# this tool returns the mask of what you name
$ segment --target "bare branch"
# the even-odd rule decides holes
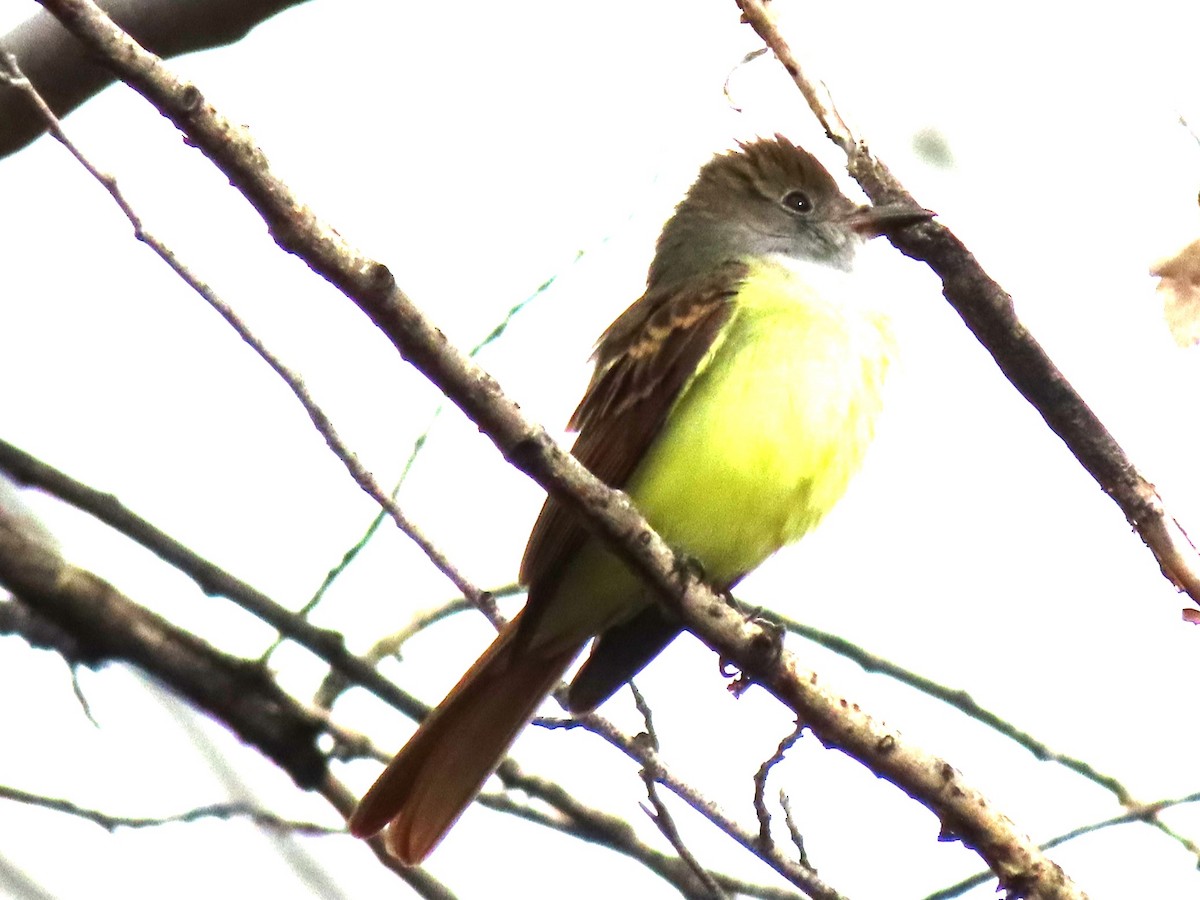
[[[527,806],[522,806],[508,796],[484,793],[477,799],[482,805],[516,814],[557,830],[572,834],[624,854],[639,862],[683,892],[696,889],[694,872],[683,860],[657,851],[637,838],[633,828],[625,818],[604,813],[582,804],[559,785],[525,772],[509,757],[496,773],[509,791],[517,790],[551,805],[562,818],[545,816]],[[724,891],[743,896],[761,897],[767,900],[793,900],[797,895],[791,891],[743,881],[715,871],[711,876]]]
[[[797,722],[792,732],[780,741],[774,754],[761,765],[754,778],[753,804],[759,824],[759,841],[762,846],[771,846],[773,842],[770,830],[770,814],[766,806],[765,795],[767,779],[772,769],[783,760],[786,754],[803,734],[804,726],[802,722]],[[810,865],[805,858],[804,865]]]
[[[642,771],[651,808],[643,807],[647,815],[684,861],[703,887],[699,890],[686,892],[685,896],[702,900],[726,900],[727,895],[710,872],[701,864],[686,846],[670,813],[658,792],[653,771],[647,768]]]
[[[179,3],[174,0],[105,0],[101,6],[129,33],[164,59],[235,42],[243,38],[254,26],[303,0],[207,0]],[[13,53],[57,115],[65,115],[115,81],[110,71],[97,63],[91,54],[50,14],[43,10],[0,39],[0,51]],[[0,159],[22,148],[48,130],[45,121],[23,93],[0,85]]]
[[[756,834],[741,826],[727,813],[672,772],[652,745],[652,741],[629,738],[604,718],[593,713],[577,717],[578,727],[585,727],[619,749],[645,769],[649,767],[654,773],[654,780],[668,789],[728,836],[769,865],[777,872],[816,900],[838,900],[844,896],[822,880],[814,870],[793,860],[774,846],[764,847],[759,845]]]
[[[347,650],[340,634],[312,625],[264,594],[188,548],[127,508],[113,495],[104,493],[80,482],[0,439],[0,470],[6,471],[17,482],[38,488],[92,515],[133,540],[188,576],[209,596],[224,596],[340,671],[393,707],[414,719],[420,719],[428,710],[427,706],[383,677],[371,666]]]
[[[803,837],[795,822],[791,802],[787,794],[781,790],[779,796],[779,801],[785,816],[785,824],[792,842],[797,851],[799,861],[806,866],[811,864],[808,856]]]
[[[634,696],[635,703],[643,719],[647,731],[638,737],[654,752],[650,757],[650,762],[641,768],[641,775],[651,807],[643,809],[659,831],[668,841],[695,876],[699,883],[697,890],[689,892],[689,896],[698,897],[702,900],[726,900],[725,891],[718,885],[713,876],[698,860],[683,841],[673,817],[659,794],[657,787],[659,773],[656,765],[658,752],[661,748],[653,720],[651,709],[640,691],[631,682],[630,687]]]
[[[310,599],[300,611],[300,615],[307,615],[318,606],[329,588],[366,546],[382,523],[384,514],[382,510],[373,519],[359,539],[344,553],[342,558],[328,573]],[[472,347],[467,355],[473,359],[486,347],[496,341],[504,334],[515,317],[526,307],[550,288],[562,276],[560,271],[548,277],[530,294],[512,306],[486,336]],[[397,497],[399,492],[427,441],[435,424],[444,412],[445,404],[439,404],[432,413],[425,427],[414,441],[404,465],[391,493],[392,498]],[[571,265],[577,264],[586,253],[581,250],[576,253]],[[493,598],[505,595],[498,590],[489,592]]]
[[[1128,456],[1017,317],[1011,296],[984,271],[976,259],[948,228],[933,220],[888,237],[903,254],[928,264],[943,282],[943,293],[1010,382],[1041,415],[1107,495],[1114,500],[1155,557],[1165,577],[1200,605],[1200,553],[1150,482],[1142,476]],[[874,203],[907,201],[919,206],[882,162],[873,158],[864,144],[854,140],[848,127],[834,123],[832,105],[819,95],[811,79],[805,75],[778,29],[765,0],[737,0],[744,16],[785,67],[832,138],[849,156],[848,170]]]
[[[200,709],[205,710],[285,770],[300,787],[308,789],[318,785],[324,776],[327,761],[315,744],[323,725],[277,686],[266,671],[253,663],[225,654],[132,601],[94,574],[68,564],[56,553],[11,524],[0,522],[0,582],[36,611],[70,631],[78,642],[78,656],[72,660],[91,666],[114,660],[126,661],[162,680]]]
[[[303,789],[316,789],[327,797],[349,794],[332,792],[326,760],[315,742],[325,723],[281,690],[265,669],[255,663],[225,654],[135,603],[94,574],[67,564],[56,552],[9,522],[0,521],[0,582],[41,614],[70,631],[78,642],[79,654],[74,660],[92,666],[111,661],[126,661],[158,678],[281,767]],[[429,900],[453,900],[453,895],[421,870],[398,871],[394,859],[389,861],[392,868]],[[85,815],[79,808],[58,807],[64,812]],[[347,816],[347,803],[333,804]],[[375,851],[387,856],[381,842]]]
[[[411,616],[409,622],[400,630],[377,641],[361,658],[373,666],[383,659],[399,655],[401,647],[412,637],[440,621],[464,611],[479,608],[478,604],[464,597],[453,600],[428,609],[420,610]],[[332,668],[318,689],[314,701],[318,706],[327,709],[332,707],[338,696],[346,690],[352,682],[345,674]]]
[[[385,492],[351,449],[342,441],[330,419],[311,397],[301,377],[279,360],[215,291],[192,272],[172,250],[145,228],[140,218],[121,192],[115,178],[99,170],[66,135],[53,112],[22,72],[12,54],[0,52],[0,83],[23,91],[43,116],[51,133],[109,194],[132,225],[137,239],[144,243],[227,322],[244,342],[284,381],[305,410],[316,429],[362,490],[384,509],[402,532],[418,546],[430,561],[462,593],[491,618],[497,614],[489,595],[475,587],[403,511],[392,496]]]
[[[1147,804],[1124,813],[1092,824],[1081,826],[1059,835],[1041,844],[1044,849],[1049,849],[1088,834],[1119,825],[1141,822],[1157,822],[1159,813],[1172,807],[1200,802],[1200,792],[1178,798],[1162,800]],[[986,883],[990,873],[979,873],[929,895],[923,900],[951,900],[982,884]],[[1200,848],[1193,844],[1188,849],[1194,854],[1200,853]]]
[[[1079,774],[1108,791],[1123,805],[1138,805],[1127,788],[1115,777],[1098,771],[1087,762],[1052,750],[1048,745],[1018,728],[997,714],[979,705],[969,693],[939,683],[867,650],[840,636],[823,631],[772,610],[760,610],[762,616],[782,626],[788,631],[820,645],[857,664],[866,672],[883,674],[922,693],[941,701],[1008,738],[1030,752],[1037,760],[1057,763]]]
[[[1049,745],[979,704],[966,691],[948,687],[872,653],[837,635],[831,634],[770,610],[759,610],[763,617],[780,625],[788,630],[855,662],[866,671],[881,673],[945,703],[1000,734],[1027,750],[1038,760],[1060,765],[1110,792],[1121,805],[1132,811],[1145,810],[1148,805],[1134,797],[1126,785],[1114,776],[1103,773],[1086,761],[1051,749]],[[1190,840],[1177,832],[1153,814],[1138,817],[1199,857],[1200,849]]]

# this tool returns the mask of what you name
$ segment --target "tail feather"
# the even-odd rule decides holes
[[[514,620],[428,717],[363,798],[348,824],[351,833],[358,837],[371,836],[390,822],[386,839],[389,850],[406,865],[416,865],[428,855],[471,802],[518,734],[582,649],[583,641],[543,652],[527,648],[513,653]]]
[[[574,713],[587,712],[597,707],[636,675],[672,641],[680,634],[681,626],[656,603],[652,603],[628,621],[611,627],[597,637],[590,654],[572,681],[568,695],[567,708]]]

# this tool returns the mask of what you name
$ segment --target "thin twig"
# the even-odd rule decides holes
[[[641,807],[659,831],[668,841],[697,878],[702,889],[697,895],[712,900],[725,900],[726,894],[714,879],[712,874],[704,867],[685,844],[673,818],[658,792],[657,785],[659,774],[656,763],[661,746],[653,720],[651,708],[638,688],[631,682],[630,687],[637,708],[642,717],[646,731],[638,739],[653,752],[648,758],[648,762],[641,767],[640,773],[651,807]]]
[[[183,281],[223,318],[238,335],[285,383],[302,406],[316,429],[362,490],[389,514],[399,529],[417,545],[437,569],[486,614],[494,616],[495,610],[489,598],[468,579],[400,508],[396,501],[382,489],[354,452],[342,441],[330,419],[311,397],[302,378],[279,360],[215,291],[192,272],[169,247],[146,229],[139,216],[125,198],[113,176],[100,171],[67,136],[57,118],[30,82],[22,74],[12,53],[1,53],[0,58],[0,79],[25,92],[45,117],[49,131],[108,193],[132,225],[137,239],[148,246]]]
[[[91,515],[138,543],[192,579],[207,595],[225,597],[271,626],[409,717],[418,720],[428,712],[428,706],[387,680],[370,665],[347,650],[340,634],[314,626],[248,584],[207,560],[124,506],[117,498],[82,483],[0,439],[0,468],[19,483],[38,488]]]
[[[510,759],[505,761],[498,773],[508,790],[517,790],[551,804],[563,818],[561,822],[543,822],[546,826],[557,828],[618,851],[638,861],[682,890],[695,879],[691,868],[680,859],[657,851],[638,838],[632,826],[625,818],[606,814],[584,805],[559,785],[526,773]],[[724,890],[736,894],[782,900],[796,896],[793,892],[740,880],[721,873],[711,873]],[[496,795],[484,795],[479,799],[487,806]],[[498,802],[496,808],[505,808]],[[575,824],[570,829],[567,822]]]
[[[784,759],[786,754],[802,736],[804,729],[804,724],[798,721],[792,732],[781,740],[775,751],[759,768],[754,777],[753,805],[759,825],[759,841],[762,846],[767,847],[774,845],[770,829],[771,817],[765,801],[765,793],[768,776],[773,768]]]
[[[344,826],[334,827],[287,819],[270,812],[242,803],[221,803],[198,807],[174,815],[153,817],[119,816],[80,806],[68,800],[35,794],[5,785],[0,785],[0,798],[67,814],[92,822],[110,832],[123,828],[139,829],[211,819],[228,820],[244,818],[265,829],[307,836],[345,835]]]
[[[283,770],[302,788],[311,788],[327,771],[327,760],[317,744],[323,723],[283,691],[268,672],[255,664],[222,651],[136,603],[90,571],[69,564],[55,550],[46,548],[37,538],[12,522],[0,522],[0,583],[36,611],[75,635],[78,658],[70,660],[94,667],[113,660],[131,664],[171,687],[197,708],[221,722]]]
[[[477,610],[479,605],[464,597],[426,609],[417,611],[400,630],[379,640],[362,655],[362,659],[373,666],[383,659],[399,655],[401,647],[413,636],[447,618],[467,610]],[[314,703],[321,708],[331,708],[336,700],[353,682],[337,669],[331,669],[323,680],[314,697]],[[489,592],[485,592],[490,599],[493,595]]]
[[[776,30],[768,6],[769,0],[736,0],[744,21],[750,24],[792,77],[818,121],[825,130],[827,137],[849,155],[857,148],[858,141],[833,104],[827,88],[804,75],[801,65],[786,42],[768,40],[763,30]]]
[[[658,851],[639,838],[627,820],[585,804],[558,783],[526,771],[508,756],[495,774],[504,786],[505,793],[482,792],[476,801],[486,808],[516,816],[567,835],[614,850],[640,863],[684,893],[693,892],[696,879],[690,867],[681,859]],[[364,736],[350,732],[330,720],[327,711],[318,709],[312,714],[324,717],[327,731],[335,738],[335,747],[330,756],[337,759],[370,758],[385,763],[391,758]],[[792,892],[741,880],[715,871],[712,876],[724,890],[741,895],[764,898],[768,900],[788,900],[797,896]],[[511,795],[519,792],[544,804],[553,810],[552,814],[519,801]]]
[[[361,537],[344,554],[338,564],[329,571],[313,595],[300,610],[300,614],[307,616],[318,606],[327,591],[363,550],[377,531],[383,520],[382,511],[373,518]],[[533,292],[511,307],[487,335],[468,351],[468,357],[473,358],[502,336],[518,314],[553,286],[564,272],[557,272],[538,285]],[[391,493],[393,500],[397,497],[430,435],[434,426],[444,412],[445,403],[439,403],[431,415],[425,427],[414,441],[413,445]],[[578,251],[570,265],[574,266],[585,255],[585,251]],[[493,597],[501,595],[494,592]]]
[[[769,51],[765,48],[761,47],[746,53],[743,57],[730,71],[727,75],[723,85],[723,95],[727,104],[732,111],[739,113],[743,112],[743,107],[737,103],[733,95],[732,82],[737,73],[755,60],[763,56]]]
[[[803,865],[811,867],[811,862],[807,853],[803,836],[794,819],[791,800],[785,792],[781,790],[779,796],[779,802],[784,812],[785,824],[791,840],[797,851],[799,860]]]
[[[578,837],[628,856],[671,884],[685,896],[696,894],[697,880],[694,871],[680,858],[655,850],[636,838],[633,828],[625,818],[608,815],[603,822],[592,816],[577,822],[571,815],[563,815],[563,807],[556,806],[560,813],[558,817],[547,814],[506,794],[485,793],[479,795],[478,802],[489,808],[517,816],[574,837]],[[762,898],[766,900],[800,900],[795,892],[776,887],[749,882],[718,872],[711,872],[711,877],[723,892],[739,896]],[[568,794],[565,799],[573,800]]]
[[[805,865],[799,865],[776,847],[762,847],[758,845],[757,834],[743,827],[723,810],[673,773],[647,740],[630,739],[604,718],[593,713],[577,717],[580,724],[618,748],[642,767],[652,768],[656,782],[664,786],[739,844],[757,856],[815,900],[844,900],[844,895],[820,879],[815,871]]]
[[[659,830],[689,867],[703,886],[703,891],[692,895],[711,900],[725,900],[726,894],[709,871],[696,858],[684,842],[672,817],[658,792],[653,771],[646,767],[643,771],[643,778],[651,807],[642,806],[643,810]]]
[[[79,680],[77,667],[71,666],[70,673],[72,689],[74,695],[85,717],[93,727],[99,729],[100,727],[99,723],[94,716],[90,704]]]

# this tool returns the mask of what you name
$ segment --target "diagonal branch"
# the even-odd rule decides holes
[[[82,483],[0,439],[0,468],[19,483],[37,487],[87,512],[129,537],[187,575],[207,594],[224,596],[343,673],[390,705],[417,721],[426,714],[428,707],[392,683],[371,666],[348,650],[340,634],[311,624],[261,592],[193,551],[122,504],[119,499]]]
[[[942,281],[944,295],[1009,380],[1044,419],[1108,496],[1112,497],[1153,554],[1166,578],[1200,605],[1200,553],[1178,521],[1169,512],[1154,486],[1143,476],[1095,413],[1091,410],[1016,315],[1011,296],[983,270],[977,260],[949,229],[933,220],[888,237],[903,254],[926,263]],[[845,123],[805,73],[778,28],[765,0],[737,0],[745,18],[785,67],[833,141],[848,154],[848,169],[874,203],[904,201],[920,206],[882,163],[871,156],[865,145],[855,140]]]
[[[1041,845],[1045,850],[1097,831],[1121,825],[1139,822],[1153,823],[1157,821],[1160,812],[1182,805],[1200,802],[1200,791],[1179,798],[1165,799],[1145,804],[1104,820],[1075,828],[1046,841]],[[979,873],[962,880],[955,884],[929,894],[922,900],[951,900],[974,888],[986,883],[988,879],[987,873]],[[1193,845],[1187,848],[1195,855],[1197,848]]]
[[[324,725],[283,692],[261,666],[218,651],[203,641],[135,603],[92,573],[69,564],[53,549],[36,540],[11,521],[0,521],[0,583],[20,598],[20,602],[71,632],[77,641],[71,661],[93,666],[115,660],[129,662],[171,686],[196,706],[208,712],[285,770],[300,787],[311,789],[321,783],[327,765],[315,742]]]
[[[1200,857],[1200,848],[1157,815],[1155,804],[1147,804],[1137,799],[1126,785],[1115,776],[1101,772],[1085,760],[1056,751],[1043,741],[981,705],[966,691],[949,687],[896,664],[845,639],[770,610],[760,610],[760,616],[785,628],[856,663],[866,672],[880,673],[944,703],[991,729],[1029,752],[1038,760],[1059,765],[1079,775],[1111,793],[1118,802],[1142,821],[1161,832],[1193,855]],[[1049,849],[1051,845],[1043,844],[1043,849]]]

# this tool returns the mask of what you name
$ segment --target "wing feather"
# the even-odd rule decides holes
[[[595,475],[611,487],[623,488],[661,429],[674,404],[717,339],[733,310],[732,300],[747,271],[743,263],[730,263],[703,279],[661,290],[649,290],[611,325],[598,342],[595,374],[569,425],[580,432],[572,454]],[[532,530],[521,567],[520,579],[530,590],[521,626],[526,640],[533,634],[545,605],[551,602],[566,563],[587,538],[587,530],[566,506],[549,496]]]

